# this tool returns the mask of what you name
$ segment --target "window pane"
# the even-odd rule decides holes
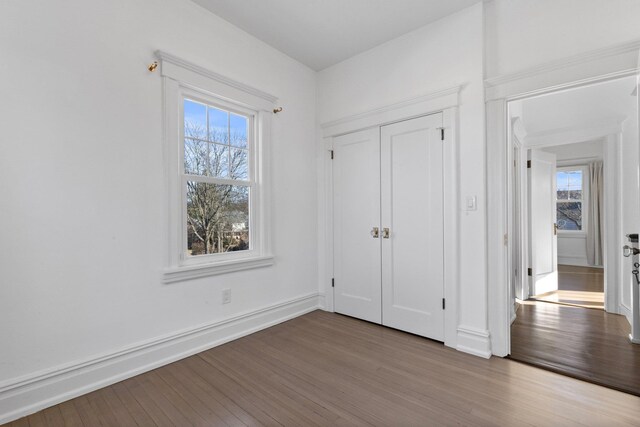
[[[567,172],[568,178],[568,184],[570,189],[581,189],[582,187],[582,171],[577,170],[579,171],[573,171]]]
[[[229,117],[229,113],[225,111],[217,109],[213,107],[209,107],[209,140],[213,142],[217,142],[223,144],[228,144],[228,135]]]
[[[557,200],[568,200],[569,195],[569,191],[568,190],[564,190],[558,189],[557,192]]]
[[[208,166],[208,147],[209,143],[202,141],[185,138],[184,151],[184,165],[185,173],[197,175],[206,175]]]
[[[206,139],[207,135],[206,114],[206,106],[186,99],[184,101],[184,133],[185,137],[197,138],[202,139]]]
[[[241,149],[231,148],[230,155],[230,178],[235,179],[248,180],[248,154],[247,150]]]
[[[208,155],[209,163],[209,168],[208,175],[214,177],[225,178],[229,177],[229,146],[212,143],[208,143],[209,149]]]
[[[247,137],[248,131],[247,118],[243,116],[236,115],[232,113],[230,115],[230,144],[237,147],[246,148],[247,146]]]
[[[582,202],[559,202],[557,205],[557,221],[558,229],[563,230],[582,230]]]
[[[248,250],[250,245],[249,238],[249,187],[204,183],[189,181],[187,185],[187,255],[193,256],[206,254]]]
[[[573,171],[558,171],[556,176],[557,190],[557,200],[582,200],[582,170],[575,170]]]

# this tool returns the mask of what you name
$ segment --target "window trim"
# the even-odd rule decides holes
[[[163,83],[165,168],[168,200],[168,245],[167,266],[162,275],[162,282],[170,283],[272,265],[275,259],[270,247],[270,211],[269,207],[270,179],[268,171],[264,166],[269,164],[269,151],[273,110],[277,98],[259,90],[235,81],[158,50],[155,55],[160,59],[160,66]],[[250,229],[252,248],[247,251],[186,257],[184,250],[186,246],[186,191],[183,159],[184,151],[184,140],[183,117],[184,97],[253,117],[250,156],[250,203]]]
[[[557,178],[557,173],[565,171],[575,171],[580,170],[582,173],[582,199],[578,201],[582,202],[582,230],[563,230],[558,227],[558,235],[565,235],[566,237],[573,236],[575,237],[580,236],[586,236],[588,219],[589,196],[588,192],[589,188],[588,175],[588,165],[580,164],[576,165],[564,165],[556,167],[556,180]],[[562,202],[557,200],[557,181],[556,183],[556,198],[555,203],[557,212],[557,204]],[[570,202],[568,199],[566,202]]]

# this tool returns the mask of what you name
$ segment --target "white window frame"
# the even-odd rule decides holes
[[[220,274],[272,265],[274,260],[270,245],[269,174],[264,165],[268,164],[271,128],[271,119],[277,98],[261,91],[212,72],[163,52],[155,52],[159,59],[163,84],[164,106],[164,139],[169,208],[168,213],[168,265],[163,274],[163,283],[172,283]],[[185,98],[250,117],[250,135],[248,139],[250,195],[249,220],[250,250],[191,256],[186,255],[187,240],[186,213],[186,181],[192,176],[184,174],[184,102]],[[234,184],[234,180],[217,179],[226,184]]]
[[[586,235],[586,230],[588,219],[589,196],[588,192],[589,188],[588,175],[588,165],[572,165],[568,166],[565,165],[556,167],[556,177],[558,172],[575,171],[581,170],[582,174],[582,200],[573,200],[582,203],[582,230],[563,230],[558,227],[558,234],[568,235],[566,236],[575,235],[575,236],[582,235]],[[557,199],[557,190],[556,193],[556,211],[557,209],[557,204],[562,202]],[[565,201],[570,203],[570,200]]]

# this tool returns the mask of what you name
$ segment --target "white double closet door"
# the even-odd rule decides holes
[[[335,137],[333,167],[334,187],[334,307],[337,312],[442,341],[444,340],[444,306],[443,153],[443,142],[440,136],[442,117],[440,113]]]

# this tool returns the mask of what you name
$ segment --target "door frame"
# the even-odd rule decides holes
[[[444,326],[444,345],[454,348],[458,348],[459,264],[459,202],[458,179],[459,173],[458,110],[460,95],[463,86],[453,87],[358,114],[321,124],[321,142],[318,146],[318,185],[319,219],[319,292],[321,309],[334,312],[334,300],[332,283],[333,273],[333,178],[331,158],[333,150],[333,138],[345,134],[368,128],[377,127],[438,113],[443,114],[444,144],[443,168],[444,172],[444,229],[446,238],[444,244],[444,292],[446,303]]]
[[[512,226],[510,188],[510,165],[513,160],[509,142],[508,102],[521,99],[637,75],[640,40],[637,40],[577,55],[511,74],[485,79],[487,158],[487,206],[487,233],[489,237],[487,246],[488,274],[488,315],[492,354],[503,357],[509,355],[511,346],[510,327],[510,306],[512,298],[509,282],[511,271],[511,240]]]

